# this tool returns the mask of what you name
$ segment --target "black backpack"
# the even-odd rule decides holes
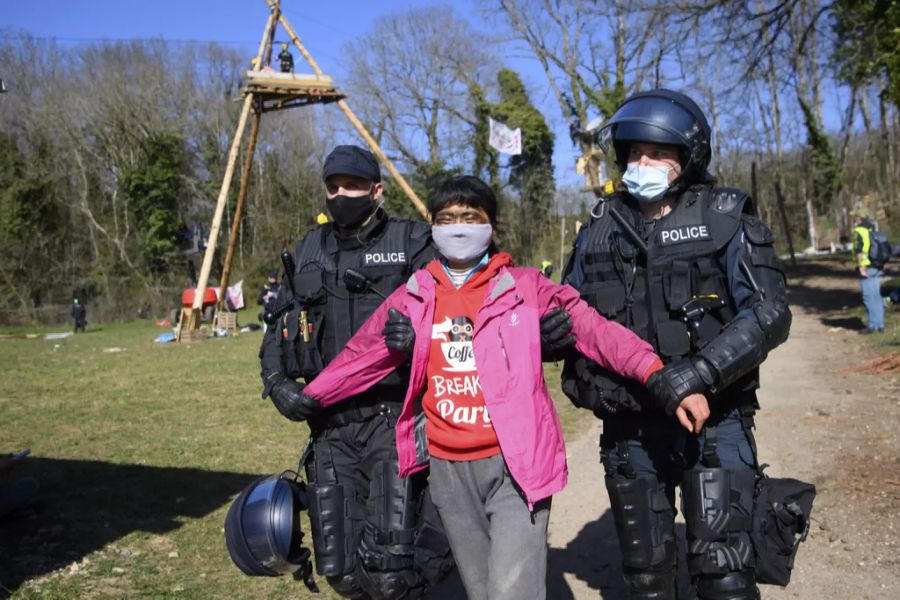
[[[790,478],[769,478],[762,471],[768,465],[762,465],[759,470],[752,519],[751,537],[756,561],[755,578],[758,583],[786,586],[789,582],[799,544],[806,540],[810,526],[810,515],[816,490],[814,485]]]
[[[870,246],[868,256],[870,263],[877,268],[882,268],[892,255],[892,247],[886,236],[883,232],[869,229]]]

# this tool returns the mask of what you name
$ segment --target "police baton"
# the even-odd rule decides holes
[[[609,205],[605,208],[609,210],[611,216],[625,233],[640,250],[645,256],[648,256],[648,249],[647,245],[634,229],[633,227],[615,207]],[[603,200],[604,204],[609,200]]]

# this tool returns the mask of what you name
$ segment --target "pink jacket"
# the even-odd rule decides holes
[[[486,404],[507,466],[531,505],[560,491],[567,483],[567,468],[562,430],[543,376],[540,347],[539,317],[556,307],[563,307],[571,317],[577,350],[609,370],[642,382],[649,368],[658,360],[650,345],[617,323],[606,320],[585,303],[574,288],[553,283],[534,268],[503,268],[489,285],[486,297],[478,312],[473,337],[473,349]],[[406,476],[426,466],[428,457],[423,418],[418,428],[414,406],[426,386],[426,369],[432,332],[436,283],[433,276],[424,269],[414,273],[406,285],[396,289],[332,361],[304,390],[325,407],[367,390],[404,361],[404,354],[387,349],[381,332],[391,306],[410,318],[417,334],[410,365],[410,384],[395,428],[401,476]]]

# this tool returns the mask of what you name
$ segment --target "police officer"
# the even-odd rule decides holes
[[[266,313],[271,313],[274,308],[276,299],[280,288],[278,281],[278,273],[275,271],[269,271],[267,275],[267,282],[261,287],[257,297],[257,303],[264,309],[258,314],[261,321]]]
[[[563,277],[600,313],[623,324],[652,344],[665,365],[648,380],[649,393],[579,356],[567,358],[563,376],[563,389],[577,405],[590,409],[604,421],[601,454],[629,592],[636,599],[675,599],[676,559],[674,490],[681,484],[691,580],[700,599],[747,599],[760,597],[755,582],[753,553],[748,533],[758,464],[752,433],[759,365],[770,350],[787,339],[791,316],[785,298],[785,287],[769,228],[752,214],[751,198],[740,190],[718,187],[707,169],[710,159],[710,126],[697,104],[681,93],[659,89],[629,96],[600,132],[600,144],[624,174],[621,189],[594,207],[591,221],[578,235]]]
[[[394,372],[365,394],[309,418],[311,449],[306,465],[310,496],[310,517],[317,570],[339,594],[349,598],[419,598],[428,587],[442,578],[453,566],[447,541],[425,490],[427,476],[399,479],[394,427],[408,382],[402,372]],[[332,222],[317,226],[295,245],[293,282],[283,282],[277,304],[282,306],[293,298],[293,306],[266,332],[260,353],[264,391],[283,415],[292,420],[304,420],[308,415],[299,404],[303,387],[296,379],[312,380],[334,357],[389,293],[405,282],[415,270],[435,257],[427,223],[390,218],[381,207],[383,190],[378,162],[371,152],[353,145],[337,146],[326,158],[323,172]]]

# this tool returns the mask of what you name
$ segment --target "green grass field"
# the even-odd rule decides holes
[[[295,467],[308,431],[305,425],[292,423],[281,417],[268,401],[260,400],[257,353],[262,334],[254,333],[185,345],[152,343],[163,330],[143,321],[119,325],[89,325],[87,333],[55,341],[39,339],[0,339],[0,452],[31,451],[11,475],[33,475],[42,485],[41,509],[0,522],[0,597],[69,599],[145,597],[162,598],[330,598],[326,582],[318,581],[324,592],[315,597],[289,578],[250,578],[233,567],[224,544],[223,520],[231,500],[255,477]],[[568,437],[587,427],[593,418],[588,412],[575,409],[559,392],[559,365],[548,365],[547,374]],[[63,331],[67,328],[41,328],[28,331]]]

